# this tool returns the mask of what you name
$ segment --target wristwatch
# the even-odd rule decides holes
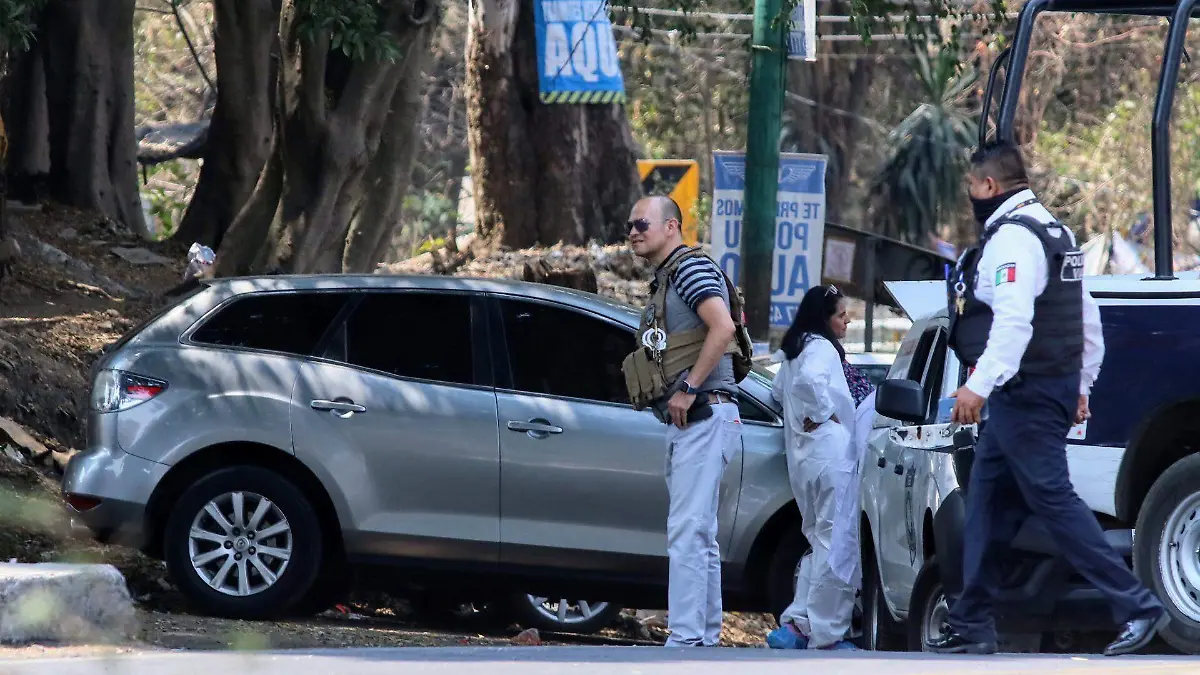
[[[680,390],[685,393],[691,395],[697,395],[700,390],[692,385],[685,379],[681,383]]]

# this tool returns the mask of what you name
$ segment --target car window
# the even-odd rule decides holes
[[[220,309],[217,314],[206,320],[191,336],[192,343],[272,351],[305,356],[311,355],[322,337],[350,295],[346,293],[318,292],[255,293],[239,297]]]
[[[337,346],[338,358],[351,365],[382,372],[395,376],[455,384],[474,384],[470,296],[461,294],[414,292],[365,293],[360,302],[346,322],[339,339],[343,342]]]
[[[630,403],[620,365],[634,345],[631,331],[577,311],[558,306],[515,300],[503,300],[502,314],[514,389],[535,394],[570,397],[613,403]]]
[[[878,387],[886,378],[889,370],[889,366],[882,364],[872,364],[868,365],[857,366],[874,386]]]
[[[931,329],[933,347],[924,377],[921,381],[926,403],[927,415],[931,418],[935,415],[937,402],[942,388],[942,381],[944,374],[947,349],[947,338],[945,330],[939,329]]]

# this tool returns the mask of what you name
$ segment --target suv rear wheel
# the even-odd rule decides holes
[[[310,593],[321,567],[322,535],[315,511],[302,492],[282,476],[261,467],[237,466],[217,470],[199,479],[183,493],[172,510],[164,533],[165,557],[172,580],[197,607],[206,613],[244,619],[266,618],[286,614]]]
[[[580,634],[591,634],[611,625],[621,611],[621,607],[611,603],[600,601],[591,601],[541,597],[528,594],[516,594],[509,598],[508,605],[510,615],[520,626],[536,628],[541,631]]]

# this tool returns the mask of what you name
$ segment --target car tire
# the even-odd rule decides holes
[[[863,616],[863,625],[862,648],[871,651],[905,651],[906,645],[903,625],[892,618],[884,597],[880,574],[874,553],[868,549],[863,554],[863,588],[861,597]]]
[[[623,608],[612,603],[598,601],[592,602],[543,598],[527,594],[512,594],[505,603],[509,617],[523,628],[534,628],[545,632],[579,634],[592,634],[612,625]],[[565,602],[568,608],[568,616],[564,619],[556,610]]]
[[[315,510],[301,491],[288,480],[268,469],[254,466],[237,466],[220,469],[201,477],[185,490],[171,510],[164,533],[165,558],[172,581],[202,613],[240,619],[263,619],[288,615],[309,597],[322,566],[322,533]],[[240,499],[243,511],[242,526],[250,525],[264,498],[268,503],[256,530],[266,536],[250,537],[249,529],[237,528],[234,505]],[[225,520],[225,525],[217,521],[211,512],[214,508]],[[215,542],[212,535],[224,536],[225,542]],[[207,534],[194,537],[193,527]],[[193,558],[205,561],[194,565]],[[279,555],[264,552],[268,548]]]
[[[794,600],[797,567],[801,559],[810,549],[809,543],[802,533],[800,523],[795,523],[786,530],[780,539],[769,563],[766,583],[767,605],[777,624],[780,623],[781,615]]]
[[[1177,546],[1184,537],[1200,537],[1200,455],[1192,455],[1173,464],[1153,484],[1143,503],[1136,523],[1133,560],[1136,575],[1161,601],[1172,619],[1160,633],[1167,643],[1179,651],[1189,654],[1200,654],[1200,588],[1187,582],[1200,576],[1200,562],[1195,554],[1195,546]]]
[[[906,626],[908,650],[914,652],[928,651],[925,645],[927,640],[940,636],[944,630],[945,618],[948,612],[948,604],[944,591],[936,556],[931,556],[924,564],[914,583]]]

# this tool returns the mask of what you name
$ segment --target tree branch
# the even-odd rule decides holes
[[[180,0],[171,0],[170,4],[171,8],[171,12],[191,54],[202,77],[210,90],[215,90],[216,88],[203,65],[196,49],[190,37],[181,15],[180,8]]]

